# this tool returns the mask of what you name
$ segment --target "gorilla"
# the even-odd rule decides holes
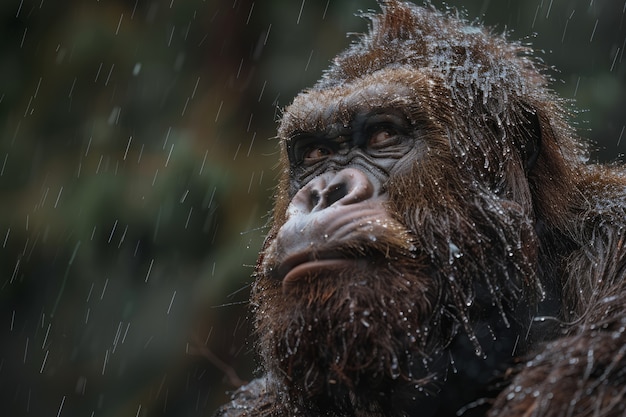
[[[251,299],[263,375],[233,393],[232,402],[218,410],[217,416],[333,416],[618,416],[626,415],[626,171],[623,166],[589,164],[587,147],[570,126],[562,101],[548,88],[549,78],[528,47],[495,35],[448,12],[394,0],[380,1],[381,13],[369,13],[370,29],[334,59],[317,84],[299,94],[283,112],[278,130],[281,151],[279,180],[270,228],[258,260]]]

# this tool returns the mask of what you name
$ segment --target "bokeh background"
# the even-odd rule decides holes
[[[318,79],[334,54],[349,45],[348,32],[363,32],[368,25],[356,12],[376,8],[376,1],[300,0],[8,0],[0,2],[0,345],[0,415],[13,416],[206,416],[227,399],[227,392],[253,376],[257,365],[247,307],[251,271],[264,236],[276,174],[277,144],[273,137],[280,111],[298,91]],[[470,20],[478,19],[498,32],[509,31],[511,38],[531,42],[555,79],[554,88],[563,98],[577,100],[572,119],[580,133],[594,142],[593,160],[621,161],[626,150],[626,28],[625,1],[555,0],[452,0],[447,4],[464,8]]]

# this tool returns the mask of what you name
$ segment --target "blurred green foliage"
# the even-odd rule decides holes
[[[0,396],[3,410],[13,416],[28,415],[90,416],[207,415],[228,397],[224,394],[242,379],[252,378],[255,364],[246,303],[252,269],[264,235],[276,172],[275,126],[281,110],[299,90],[315,82],[334,54],[350,44],[344,33],[365,31],[366,23],[354,13],[376,7],[375,1],[126,0],[13,0],[1,2],[0,121]],[[497,32],[511,31],[511,37],[533,43],[548,66],[556,66],[554,88],[566,99],[576,98],[578,109],[589,110],[572,116],[581,133],[597,143],[594,159],[617,160],[626,148],[626,65],[623,59],[626,37],[624,5],[619,2],[492,0],[456,1],[447,3],[465,8],[469,19],[479,18]]]

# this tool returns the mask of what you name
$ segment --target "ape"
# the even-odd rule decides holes
[[[233,394],[233,401],[217,412],[223,416],[626,416],[626,171],[622,168],[586,164],[586,149],[568,125],[561,101],[547,88],[547,79],[526,48],[448,14],[396,1],[382,1],[380,15],[371,15],[370,31],[337,57],[316,86],[299,94],[283,114],[279,129],[281,144],[281,173],[271,228],[257,264],[252,299],[264,375]]]

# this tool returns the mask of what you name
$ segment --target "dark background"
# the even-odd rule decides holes
[[[277,143],[273,138],[280,110],[301,89],[316,81],[333,56],[349,44],[346,32],[364,32],[367,23],[354,13],[376,7],[374,1],[110,0],[9,0],[1,2],[0,73],[0,408],[5,416],[208,416],[236,384],[251,378],[256,365],[246,304],[253,265],[264,235],[276,175]],[[577,100],[572,119],[580,133],[595,143],[592,160],[621,161],[626,148],[625,1],[555,0],[449,1],[449,5],[466,7],[469,20],[479,19],[497,32],[510,31],[510,37],[532,43],[556,80],[552,87],[564,98]]]

